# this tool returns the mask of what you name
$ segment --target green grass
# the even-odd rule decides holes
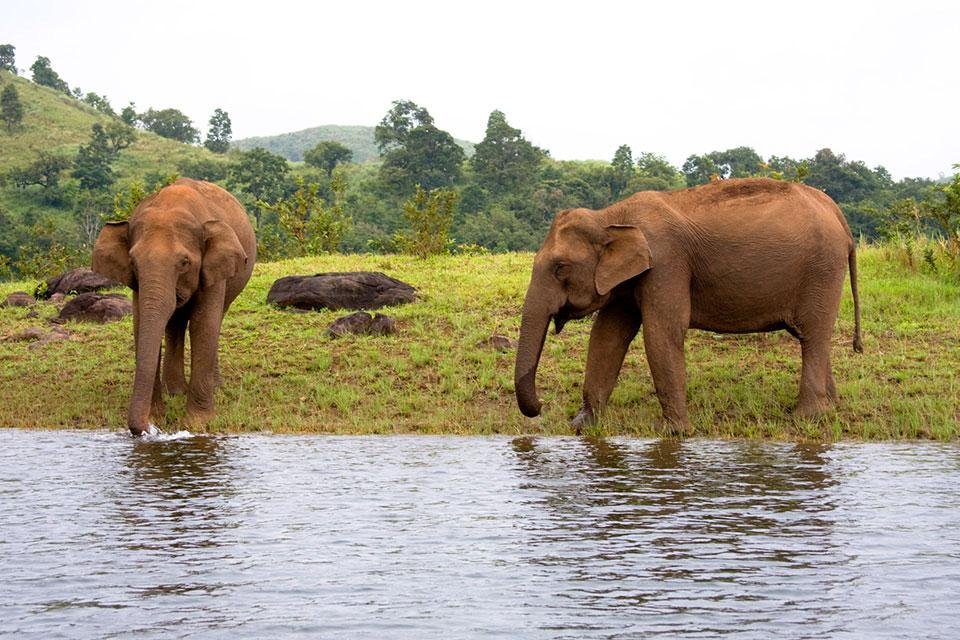
[[[259,431],[343,433],[570,434],[569,419],[578,409],[590,321],[571,322],[560,336],[549,334],[538,378],[545,415],[532,421],[518,412],[513,395],[513,352],[499,353],[479,344],[496,332],[516,338],[532,254],[466,257],[440,257],[424,261],[402,256],[331,256],[261,264],[225,320],[221,344],[221,366],[225,384],[216,396],[218,416],[208,429],[219,432]],[[799,439],[957,439],[960,408],[960,287],[885,260],[882,250],[867,247],[860,255],[865,354],[852,352],[852,301],[844,298],[834,342],[834,370],[842,400],[837,410],[817,421],[794,420],[790,412],[798,390],[799,345],[784,332],[729,337],[691,330],[686,343],[689,406],[697,437]],[[134,368],[130,319],[107,325],[69,324],[74,339],[42,345],[0,339],[0,424],[24,427],[123,428]],[[419,289],[420,302],[383,310],[397,320],[396,336],[328,338],[324,331],[342,312],[299,313],[274,309],[264,302],[271,282],[284,275],[374,269],[408,282]],[[656,436],[659,413],[640,339],[629,353],[607,413],[593,432],[602,435]],[[0,338],[7,338],[31,326],[44,326],[57,309],[46,303],[39,305],[40,319],[26,319],[24,309],[0,309]],[[181,397],[168,402],[167,430],[179,428],[185,405]],[[33,282],[0,284],[0,295],[33,288]]]

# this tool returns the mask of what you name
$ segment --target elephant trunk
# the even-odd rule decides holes
[[[534,417],[540,414],[541,406],[536,387],[536,374],[550,320],[553,314],[544,303],[536,301],[528,290],[523,310],[515,369],[515,391],[519,408],[525,416]]]
[[[128,425],[132,434],[138,436],[149,429],[150,412],[155,392],[155,383],[159,368],[162,338],[167,324],[176,306],[173,287],[163,284],[141,285],[137,297],[137,319],[135,331],[136,362],[133,392],[128,413]],[[170,293],[164,293],[169,289]]]

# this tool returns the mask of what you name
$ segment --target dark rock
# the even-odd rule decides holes
[[[57,293],[66,294],[79,294],[97,291],[104,289],[122,286],[121,284],[94,272],[89,267],[80,267],[46,280],[46,288],[43,292],[39,286],[36,293],[38,298],[48,298]]]
[[[72,334],[68,329],[58,326],[54,326],[49,332],[39,327],[30,327],[19,333],[5,337],[3,340],[27,342],[31,342],[28,348],[33,349],[47,344],[51,342],[63,341],[71,339]]]
[[[396,332],[395,321],[388,316],[381,314],[372,315],[363,311],[359,311],[337,319],[327,330],[327,334],[331,337],[341,337],[349,334],[364,335],[389,335]]]
[[[26,313],[24,317],[24,318],[29,319],[33,319],[39,317],[39,313],[34,309],[32,309]]]
[[[59,305],[63,303],[66,299],[65,294],[61,293],[56,293],[51,295],[49,301],[55,305]]]
[[[378,272],[344,272],[342,273],[323,273],[310,276],[289,276],[281,278],[274,282],[267,296],[267,302],[280,307],[293,307],[301,309],[373,309],[416,301],[416,289],[407,284]]]
[[[505,352],[513,350],[517,348],[517,341],[513,340],[508,337],[503,335],[495,334],[477,344],[480,347],[494,349],[501,352]]]
[[[88,321],[102,323],[118,320],[132,312],[132,302],[125,296],[118,294],[103,294],[88,292],[79,295],[72,299],[62,308],[58,317],[59,321],[73,320]]]
[[[28,293],[24,292],[14,292],[7,296],[7,297],[0,305],[0,307],[28,307],[36,304],[36,299]]]

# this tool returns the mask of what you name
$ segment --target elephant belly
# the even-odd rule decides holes
[[[792,323],[796,297],[793,292],[753,285],[755,286],[732,291],[727,288],[714,288],[710,291],[695,287],[691,291],[691,304],[690,327],[721,333],[741,333],[774,331],[788,328]]]

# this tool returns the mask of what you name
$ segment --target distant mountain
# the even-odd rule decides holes
[[[293,161],[302,161],[304,152],[312,148],[319,142],[327,140],[339,142],[353,151],[353,162],[361,164],[379,158],[379,151],[374,141],[374,127],[362,126],[325,125],[298,131],[270,136],[252,137],[231,141],[231,148],[245,151],[255,148],[262,148]],[[464,150],[468,157],[473,154],[474,143],[461,140],[455,140]]]

